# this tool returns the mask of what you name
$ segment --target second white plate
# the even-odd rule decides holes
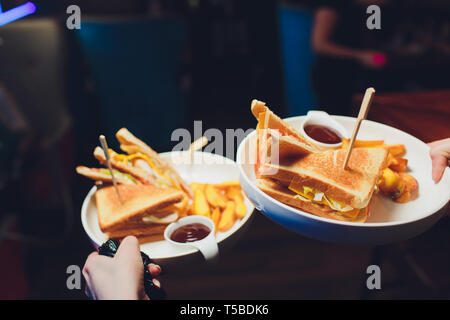
[[[218,183],[231,180],[239,180],[239,172],[235,162],[222,156],[203,152],[194,152],[194,161],[192,165],[182,161],[184,154],[183,152],[168,152],[159,154],[160,156],[170,161],[181,177],[189,183],[193,182],[204,183]],[[184,257],[197,253],[199,251],[194,248],[175,246],[164,240],[160,241],[147,243],[141,245],[141,250],[147,254],[155,261],[160,264],[165,264],[172,260],[180,260]],[[95,185],[89,192],[84,200],[81,212],[81,218],[84,229],[93,244],[96,248],[108,239],[107,235],[101,231],[98,224],[97,211],[94,194],[96,190]],[[238,231],[248,222],[254,210],[252,203],[245,197],[245,202],[247,209],[247,215],[241,220],[236,221],[232,228],[224,232],[217,232],[216,237],[219,245],[237,238]]]

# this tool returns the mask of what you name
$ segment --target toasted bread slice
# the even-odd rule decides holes
[[[124,172],[131,175],[137,179],[142,183],[147,185],[151,184],[152,185],[157,185],[155,178],[151,174],[144,170],[138,167],[134,167],[125,163],[115,160],[113,156],[110,156],[110,160],[111,166],[119,171]],[[94,156],[99,162],[105,166],[107,165],[105,154],[102,148],[97,146],[94,151]]]
[[[332,209],[328,206],[312,202],[305,201],[296,197],[296,193],[290,190],[284,186],[269,179],[257,179],[257,187],[273,198],[283,203],[306,212],[322,217],[335,220],[354,222],[365,222],[368,215],[368,207],[360,209],[356,217],[357,218],[351,218],[339,213],[339,212]]]
[[[262,129],[269,129],[276,130],[279,132],[280,138],[283,137],[282,140],[287,139],[286,143],[290,144],[290,148],[286,149],[291,151],[296,150],[300,156],[301,155],[312,153],[319,151],[317,147],[306,139],[303,135],[299,133],[296,129],[273,113],[265,104],[265,103],[257,100],[253,100],[251,104],[251,110],[253,114],[260,123],[262,123]],[[285,155],[280,151],[280,158]]]
[[[122,229],[113,230],[108,232],[107,233],[110,238],[118,238],[120,239],[130,235],[136,236],[138,239],[142,237],[150,237],[155,238],[153,237],[164,238],[163,234],[166,227],[166,225],[157,225],[149,224],[151,225],[143,224],[127,226],[126,228]]]
[[[123,203],[120,202],[114,189],[112,186],[102,188],[97,190],[95,195],[98,214],[98,220],[101,231],[106,232],[124,227],[129,223],[135,221],[140,221],[144,216],[149,215],[178,202],[183,199],[183,192],[170,188],[160,188],[150,185],[141,185],[119,184],[118,187]]]
[[[122,128],[116,133],[116,137],[120,143],[120,148],[129,154],[137,153],[139,152],[147,156],[151,159],[153,163],[159,170],[165,174],[169,175],[170,180],[174,182],[178,186],[187,194],[189,198],[193,198],[193,192],[188,183],[185,182],[178,173],[166,160],[161,157],[150,147],[145,143],[136,137],[130,132],[126,128]]]
[[[286,185],[290,185],[299,191],[304,185],[319,191],[332,198],[354,208],[363,208],[367,206],[371,198],[375,185],[379,178],[382,171],[386,165],[388,151],[383,148],[355,148],[352,152],[347,169],[343,170],[343,164],[345,156],[346,150],[334,150],[310,154],[301,158],[300,157],[280,159],[280,164],[265,164],[261,166],[257,176],[260,178],[271,178],[281,182]]]
[[[270,139],[267,141],[270,141],[270,146],[271,156],[270,158],[272,163],[277,162],[279,158],[284,158],[294,156],[303,156],[309,154],[313,152],[310,148],[305,148],[304,144],[299,142],[295,137],[286,135],[280,135],[276,130],[269,130]],[[278,157],[274,156],[276,149],[278,152]]]
[[[109,174],[108,169],[102,168],[90,168],[83,166],[77,166],[75,171],[79,174],[89,178],[93,180],[98,181],[108,182],[112,183],[112,176]],[[124,175],[124,174],[113,169],[114,176],[117,182],[123,184],[140,184],[140,182],[132,177]]]

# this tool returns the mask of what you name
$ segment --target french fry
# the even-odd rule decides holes
[[[408,160],[402,157],[406,152],[406,148],[404,144],[384,144],[384,140],[356,140],[353,147],[366,148],[381,147],[385,148],[389,151],[385,169],[383,170],[382,175],[377,183],[378,187],[378,190],[391,197],[395,202],[402,203],[410,201],[413,196],[413,192],[417,190],[418,188],[417,180],[413,177],[405,172],[408,162]],[[350,140],[343,137],[341,149],[345,149],[349,148]]]
[[[232,181],[228,181],[217,184],[214,184],[215,187],[220,189],[224,189],[232,187],[237,187],[241,188],[239,181],[238,181],[230,180]]]
[[[196,215],[200,215],[208,217],[210,217],[210,208],[206,199],[205,195],[203,191],[199,189],[198,189],[194,191],[193,214]]]
[[[213,220],[215,227],[215,232],[217,232],[218,231],[219,223],[221,216],[221,211],[219,207],[216,207],[213,212],[211,216],[212,221]]]
[[[241,219],[244,218],[247,212],[247,209],[244,202],[244,198],[241,191],[237,188],[229,188],[227,191],[227,196],[229,199],[234,201],[236,206],[236,212],[237,218]]]
[[[212,185],[208,184],[205,188],[205,192],[206,198],[208,202],[211,206],[216,207],[225,208],[226,206],[227,198],[219,191]]]
[[[398,157],[394,157],[391,159],[391,163],[389,164],[389,168],[394,171],[399,172],[404,172],[406,169],[408,160],[404,158]]]
[[[235,200],[236,211],[236,215],[238,219],[242,219],[246,216],[247,212],[247,209],[245,204],[243,198],[239,197],[235,197],[234,202]]]
[[[355,148],[365,148],[380,147],[383,145],[384,141],[385,140],[355,140],[354,145]],[[348,148],[350,141],[349,139],[343,138],[342,144],[342,148]]]
[[[240,197],[242,198],[243,196],[239,188],[234,187],[226,189],[226,193],[227,197],[231,200],[234,200],[235,197]]]
[[[406,148],[404,144],[393,144],[389,145],[383,144],[385,145],[381,145],[385,148],[388,149],[388,150],[392,155],[396,157],[400,157],[404,155],[406,152]]]
[[[226,231],[232,227],[234,223],[236,218],[235,211],[235,202],[231,201],[228,201],[226,207],[222,213],[221,218],[219,222],[219,225],[218,230],[222,232]]]
[[[192,190],[194,191],[197,190],[202,190],[202,192],[205,188],[205,184],[199,183],[191,183],[191,185],[190,185]]]
[[[191,215],[201,215],[211,218],[215,224],[216,231],[225,231],[232,227],[237,219],[241,219],[245,217],[247,213],[247,210],[239,181],[230,180],[228,181],[216,184],[191,183],[191,187],[194,191],[194,200],[192,205],[187,205],[184,211],[181,212],[180,216],[188,214]]]
[[[343,137],[342,142],[341,148],[343,149],[347,149],[349,147],[350,141],[349,139],[344,138]]]
[[[380,147],[383,145],[384,141],[385,140],[356,140],[354,146],[357,147],[365,148],[376,147]]]

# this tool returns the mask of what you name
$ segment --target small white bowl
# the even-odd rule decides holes
[[[317,111],[313,110],[308,112],[306,119],[302,122],[300,127],[300,131],[305,138],[316,145],[322,150],[326,150],[340,148],[342,144],[342,142],[334,144],[329,144],[320,142],[312,138],[305,132],[304,127],[307,125],[321,125],[329,128],[336,132],[341,138],[349,138],[347,131],[342,125],[335,120],[327,113],[323,111]]]
[[[202,216],[197,215],[193,215],[182,218],[177,221],[172,223],[167,226],[164,232],[165,240],[172,244],[172,245],[184,247],[194,247],[198,249],[202,254],[207,262],[213,262],[217,261],[219,251],[216,239],[215,238],[215,227],[214,223],[210,218]],[[185,243],[174,241],[170,238],[173,232],[177,229],[185,225],[194,223],[198,223],[202,224],[206,226],[210,229],[210,233],[204,238],[199,240]]]

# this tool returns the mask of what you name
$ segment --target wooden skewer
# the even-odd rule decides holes
[[[202,136],[202,137],[196,140],[192,143],[191,144],[188,150],[188,152],[192,153],[202,148],[208,143],[208,139],[204,136]]]
[[[108,151],[108,147],[105,136],[101,134],[99,138],[101,146],[104,152],[107,165],[108,168],[112,179],[113,185],[115,189],[116,193],[120,203],[123,204],[123,202],[119,192],[112,168],[110,161],[109,153]]]
[[[194,152],[202,148],[208,143],[208,139],[204,136],[201,137],[193,142],[192,142],[187,152],[190,157],[190,161],[191,165],[192,165],[194,161],[193,156],[194,158]]]
[[[375,88],[369,87],[371,88],[366,89],[364,97],[361,105],[356,124],[354,129],[346,155],[343,166],[344,170],[346,169],[350,156],[352,152],[353,146],[361,124],[362,122],[366,117],[368,113],[373,96],[375,92]]]

